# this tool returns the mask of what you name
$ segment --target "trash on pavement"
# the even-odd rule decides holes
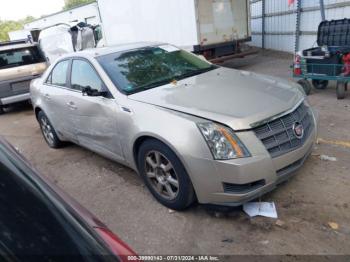
[[[339,225],[337,223],[333,222],[328,222],[329,227],[330,227],[334,230],[335,230],[339,229]]]
[[[284,227],[285,226],[285,222],[281,220],[278,219],[275,224],[280,227]]]
[[[338,160],[337,159],[336,157],[333,157],[325,155],[320,155],[320,159],[324,161],[330,161],[334,162]]]
[[[274,203],[272,202],[249,202],[243,205],[243,209],[250,217],[261,216],[273,218],[278,218],[276,208]]]

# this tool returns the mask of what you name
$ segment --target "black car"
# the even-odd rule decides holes
[[[6,142],[0,138],[0,261],[110,261],[127,260],[127,256],[136,254],[101,222],[88,211],[80,205],[46,178],[39,175],[17,151]]]

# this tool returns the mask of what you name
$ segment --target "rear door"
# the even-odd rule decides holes
[[[118,160],[123,159],[123,155],[117,130],[117,104],[91,63],[85,59],[74,59],[72,62],[70,84],[72,89],[77,91],[68,99],[67,103],[76,108],[71,111],[73,119],[73,124],[79,144],[108,157]],[[107,91],[108,95],[106,97],[100,96],[87,96],[82,94],[82,89],[87,86],[99,91]]]
[[[200,41],[202,45],[217,44],[240,39],[244,39],[248,37],[248,9],[247,0],[197,0],[198,16]]]

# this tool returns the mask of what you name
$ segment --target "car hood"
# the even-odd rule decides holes
[[[287,111],[294,107],[302,100],[304,96],[296,84],[285,80],[268,76],[253,73],[225,68],[218,68],[218,69],[179,81],[175,83],[137,93],[129,96],[129,99],[158,106],[169,109],[178,111],[225,124],[236,130],[250,129],[257,123]]]

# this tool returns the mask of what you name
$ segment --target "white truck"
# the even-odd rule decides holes
[[[127,42],[154,41],[171,43],[178,46],[195,53],[203,55],[208,59],[214,59],[220,57],[231,55],[240,51],[239,44],[251,40],[250,15],[249,0],[139,0],[97,0],[102,24],[103,40],[103,44],[108,46]]]
[[[63,20],[57,26],[50,23],[46,26],[44,21],[40,21],[42,28],[37,28],[40,33],[39,37],[33,37],[34,41],[38,40],[47,60],[51,62],[64,53],[77,51],[94,46],[110,46],[124,43],[149,41],[170,43],[203,56],[207,59],[216,62],[239,55],[243,56],[248,53],[241,53],[240,43],[251,40],[250,17],[249,0],[97,0],[97,4],[93,5],[100,20],[91,25],[80,21],[70,22]],[[93,31],[94,39],[83,33],[88,31],[89,26]],[[79,15],[79,7],[74,11]],[[83,23],[87,26],[77,26]],[[55,21],[59,21],[56,14]],[[29,23],[25,28],[30,28]],[[63,13],[59,15],[65,17]]]

